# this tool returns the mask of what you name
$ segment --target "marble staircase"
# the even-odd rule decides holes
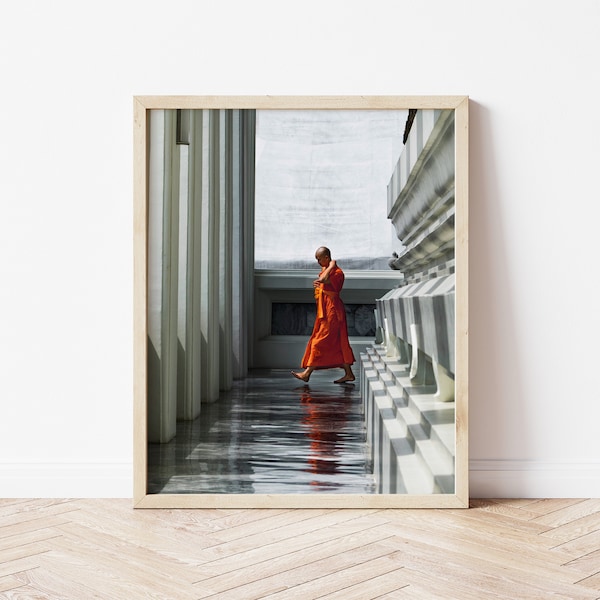
[[[367,442],[379,493],[401,493],[421,495],[436,493],[454,493],[455,419],[454,402],[442,402],[435,399],[436,385],[415,386],[409,377],[410,365],[402,362],[399,358],[386,356],[386,346],[375,344],[360,355],[360,377],[367,430]]]

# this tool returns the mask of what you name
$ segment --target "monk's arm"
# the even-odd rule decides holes
[[[322,283],[327,283],[329,280],[329,276],[330,274],[336,266],[336,261],[332,259],[326,269],[322,272],[317,280],[317,282]]]

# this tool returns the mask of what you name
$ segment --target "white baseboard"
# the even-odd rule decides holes
[[[560,463],[536,461],[501,460],[471,460],[469,471],[470,497],[476,498],[600,498],[600,463]],[[131,463],[0,463],[0,498],[131,498],[133,491],[133,468]]]
[[[471,460],[469,464],[469,477],[470,497],[475,498],[593,498],[600,497],[600,463],[565,463],[537,461],[503,460]]]
[[[4,463],[0,463],[0,498],[131,498],[133,494],[133,468],[131,463]]]

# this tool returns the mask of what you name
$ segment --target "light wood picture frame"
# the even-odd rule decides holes
[[[418,96],[136,96],[133,100],[134,142],[134,357],[133,504],[135,508],[467,508],[469,503],[468,439],[468,323],[469,143],[469,100],[467,96]],[[214,111],[307,110],[371,110],[449,111],[453,117],[454,163],[453,201],[454,253],[453,263],[454,325],[453,330],[454,400],[454,460],[453,489],[450,493],[412,494],[392,493],[358,494],[324,493],[312,494],[276,494],[148,493],[148,401],[149,387],[148,344],[149,299],[148,259],[153,240],[149,224],[149,191],[152,168],[150,157],[150,125],[153,111],[184,111],[188,110]],[[409,170],[414,159],[406,158]]]

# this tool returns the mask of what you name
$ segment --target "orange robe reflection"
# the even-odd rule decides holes
[[[343,271],[337,265],[329,275],[329,282],[320,284],[315,288],[315,296],[317,308],[317,315],[312,334],[307,345],[301,364],[303,368],[310,367],[321,369],[341,367],[345,364],[353,364],[355,360],[354,355],[349,343],[345,307],[339,295],[345,279]]]
[[[340,434],[346,426],[346,414],[348,410],[348,404],[329,397],[323,398],[314,398],[308,388],[301,394],[301,402],[306,411],[301,424],[307,427],[307,436],[310,440],[310,453],[307,460],[311,472],[321,475],[330,475],[338,473],[340,465],[340,450],[344,442]],[[338,487],[334,484],[319,480],[313,480],[309,485],[319,487]]]

